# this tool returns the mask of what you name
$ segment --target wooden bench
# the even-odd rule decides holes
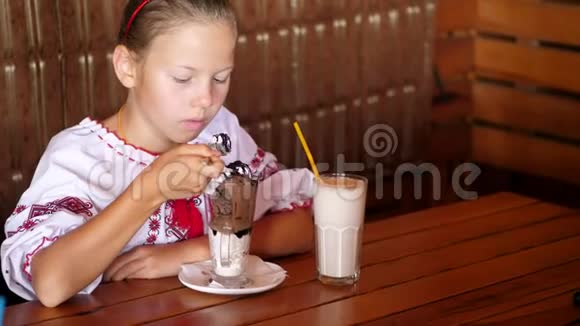
[[[438,28],[440,37],[438,41],[438,62],[448,81],[464,81],[457,89],[466,91],[472,100],[469,116],[473,121],[471,154],[476,161],[530,174],[548,177],[573,184],[580,184],[580,24],[580,5],[576,2],[543,2],[528,0],[442,0],[439,7]]]

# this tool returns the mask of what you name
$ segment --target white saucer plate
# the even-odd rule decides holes
[[[180,282],[187,287],[200,292],[222,295],[245,295],[263,292],[274,288],[283,282],[286,278],[286,274],[283,268],[276,264],[267,262],[263,262],[271,272],[263,274],[255,274],[247,273],[246,275],[252,282],[243,288],[225,288],[215,282],[211,282],[211,276],[208,267],[212,266],[208,260],[203,262],[183,265],[181,270],[178,275]]]

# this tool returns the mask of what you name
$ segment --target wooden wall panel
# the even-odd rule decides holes
[[[290,87],[288,90],[291,107],[291,111],[294,112],[301,110],[308,106],[306,89],[312,81],[307,80],[307,64],[308,28],[306,24],[302,25],[293,25],[293,33],[290,34],[291,46],[290,57],[291,67],[290,72],[291,80]]]
[[[64,86],[66,90],[64,94],[65,112],[65,125],[69,126],[79,122],[85,117],[95,115],[94,108],[90,106],[91,101],[89,97],[89,75],[88,58],[84,53],[80,52],[72,53],[63,56],[63,72]]]
[[[268,28],[276,28],[280,26],[287,25],[291,24],[292,18],[296,16],[296,10],[297,5],[292,6],[292,2],[284,0],[263,0],[264,2],[265,9],[264,9],[267,14],[265,23]]]
[[[271,101],[271,112],[287,113],[294,110],[294,103],[295,99],[292,95],[293,84],[293,76],[292,72],[295,68],[293,66],[293,58],[290,54],[292,49],[293,30],[288,28],[281,28],[276,32],[272,33],[271,38],[271,52],[269,56],[270,71],[269,82],[270,80],[269,90]]]
[[[250,82],[252,89],[249,89],[245,96],[253,100],[250,104],[250,115],[255,117],[256,115],[261,117],[267,115],[271,110],[271,94],[269,90],[271,83],[270,78],[271,74],[270,70],[271,66],[270,57],[272,50],[271,33],[267,32],[255,34],[255,46],[251,54],[253,59],[250,64],[251,69],[250,80],[248,80],[248,75],[241,77],[246,78],[245,82]],[[248,96],[248,94],[255,94],[258,96]],[[259,92],[259,90],[264,90],[263,92]]]
[[[270,79],[270,69],[272,65],[272,59],[270,55],[273,51],[273,47],[279,44],[277,38],[269,33],[251,33],[240,35],[236,54],[236,69],[233,75],[227,104],[230,108],[234,108],[240,120],[245,121],[254,121],[258,119],[270,110],[271,104],[271,98],[269,88],[277,85],[276,81]]]
[[[30,159],[34,160],[38,154],[38,135],[34,119],[33,111],[38,101],[38,77],[37,70],[38,66],[30,54],[34,45],[34,41],[31,36],[33,27],[30,23],[30,13],[28,4],[24,2],[13,1],[8,3],[7,9],[9,16],[14,17],[21,15],[27,18],[24,22],[13,19],[9,20],[12,33],[20,34],[15,31],[20,31],[28,37],[20,37],[6,38],[11,43],[6,45],[8,56],[4,59],[5,67],[4,73],[5,83],[5,97],[6,103],[3,103],[8,112],[3,118],[3,128],[7,129],[11,142],[9,159],[11,163],[11,168],[17,170],[25,170]],[[26,49],[26,53],[20,53]]]
[[[311,21],[327,21],[332,19],[334,13],[333,8],[331,1],[323,0],[303,0],[304,19]]]
[[[121,15],[124,8],[124,1],[113,0],[91,1],[84,0],[83,5],[84,24],[86,27],[86,42],[87,46],[86,51],[88,75],[88,87],[90,112],[98,119],[103,119],[115,113],[124,101],[126,97],[127,93],[120,83],[117,79],[112,66],[112,55],[117,39],[120,26],[118,20]]]
[[[474,115],[477,120],[507,129],[499,130],[494,127],[478,127],[474,133],[474,153],[478,159],[491,164],[528,173],[551,177],[578,184],[578,170],[577,165],[580,154],[578,125],[580,121],[579,102],[574,95],[580,92],[580,80],[577,67],[580,63],[580,55],[573,49],[579,45],[580,30],[577,23],[580,18],[580,6],[573,2],[544,2],[525,0],[479,0],[478,5],[478,28],[486,37],[478,37],[475,42],[475,55],[476,75],[516,86],[525,85],[528,91],[521,87],[512,88],[480,83],[474,83]],[[535,88],[552,90],[549,95],[533,92]],[[573,95],[565,97],[553,90],[564,91]]]
[[[381,22],[382,28],[379,40],[380,47],[377,49],[382,60],[383,71],[385,72],[383,78],[386,88],[394,87],[401,77],[401,68],[403,60],[403,50],[402,46],[404,38],[404,34],[401,30],[401,21],[398,4],[391,2],[385,4],[386,8],[381,15]]]
[[[361,124],[362,117],[364,113],[363,100],[362,98],[357,98],[352,100],[348,108],[347,115],[349,122],[346,132],[349,136],[346,145],[346,157],[349,162],[363,162],[364,156],[364,150],[362,138],[364,134],[363,128]]]
[[[360,52],[362,39],[362,23],[355,16],[348,18],[335,20],[333,24],[333,35],[334,41],[333,52],[335,55],[335,66],[333,75],[336,87],[335,93],[337,98],[342,100],[351,99],[362,93],[363,86],[360,82],[361,76]],[[385,79],[390,78],[390,76],[385,76]]]
[[[438,33],[447,33],[454,30],[470,30],[475,28],[476,22],[478,0],[439,0],[437,10],[437,29]]]
[[[0,153],[4,154],[0,169],[0,211],[5,215],[12,211],[15,203],[30,180],[35,165],[38,159],[42,138],[42,129],[38,127],[37,115],[35,109],[39,102],[39,66],[34,57],[37,43],[34,36],[33,9],[30,1],[20,1],[13,0],[0,2],[0,47],[1,51],[0,62],[0,79],[0,129],[2,129],[2,141],[0,145]]]
[[[542,2],[527,0],[485,0],[483,1],[478,1],[477,9],[478,21],[478,28],[481,30],[516,36],[529,39],[550,41],[568,44],[580,45],[580,24],[577,23],[580,16],[580,6],[576,5],[551,2]]]
[[[363,102],[362,109],[364,113],[361,116],[360,126],[363,127],[359,130],[360,134],[357,138],[361,140],[361,152],[362,158],[361,162],[365,164],[370,169],[387,156],[377,157],[376,152],[380,152],[380,147],[371,142],[365,142],[365,134],[372,131],[375,126],[387,123],[383,118],[386,108],[385,98],[383,94],[378,93],[376,94],[370,94]],[[382,135],[382,131],[377,130],[373,135]]]
[[[409,82],[413,80],[413,74],[414,70],[413,63],[414,56],[406,55],[409,53],[413,53],[412,51],[416,50],[416,43],[418,28],[415,24],[419,21],[415,17],[417,16],[414,5],[408,1],[402,1],[394,9],[398,10],[397,28],[399,33],[401,33],[400,40],[404,40],[397,45],[401,47],[401,65],[399,79],[406,82]]]
[[[337,163],[339,155],[346,158],[347,152],[346,153],[349,135],[347,135],[348,125],[351,123],[348,118],[349,108],[348,104],[344,103],[338,103],[332,107],[330,114],[332,118],[331,128],[329,129],[330,133],[329,138],[332,140],[329,145],[331,150],[329,161],[330,167],[335,172],[337,168]]]
[[[312,147],[313,155],[315,155],[317,163],[326,163],[331,165],[335,159],[332,157],[333,143],[337,140],[329,136],[332,134],[331,130],[334,129],[334,112],[328,107],[319,107],[316,109],[310,111],[302,116],[301,124],[305,124],[308,127],[306,137],[312,141]],[[297,166],[309,166],[308,160],[302,148],[300,147],[297,154],[298,159],[296,162]],[[320,132],[322,128],[327,130],[327,136],[323,136]]]
[[[88,43],[88,48],[92,50],[102,50],[110,52],[116,43],[120,27],[119,17],[121,17],[126,1],[112,0],[102,0],[98,1],[82,0],[85,20],[84,23],[86,27],[86,36]]]
[[[59,16],[61,16],[63,53],[62,58],[62,71],[65,91],[63,96],[64,103],[65,125],[69,126],[78,122],[88,115],[94,116],[94,109],[89,98],[89,74],[88,59],[86,55],[86,50],[88,46],[87,33],[87,27],[84,21],[84,11],[82,1],[70,0],[64,0],[59,3]]]
[[[515,89],[480,83],[475,83],[474,88],[474,117],[483,120],[503,125],[566,138],[580,140],[580,101],[553,96],[521,91]]]
[[[56,7],[45,1],[35,1],[33,10],[36,23],[36,35],[37,45],[36,54],[39,65],[39,72],[41,96],[37,112],[38,120],[37,127],[42,129],[42,138],[41,145],[45,147],[51,137],[64,128],[63,93],[61,73],[61,60],[60,55],[62,47],[62,42],[59,31],[58,20],[58,12]]]
[[[453,92],[465,96],[471,96],[471,82],[465,74],[473,70],[474,53],[473,46],[473,38],[470,32],[475,29],[477,21],[477,6],[478,0],[466,0],[462,1],[452,0],[440,0],[437,2],[436,15],[436,32],[438,36],[435,47],[435,62],[442,82],[447,92]]]
[[[5,0],[0,5],[0,14],[3,19],[0,24],[2,35],[2,48],[3,57],[22,57],[27,56],[33,47],[35,42],[33,36],[34,31],[30,1]]]
[[[305,104],[309,107],[317,107],[323,105],[329,105],[336,100],[334,71],[336,68],[336,57],[333,50],[333,32],[331,24],[322,23],[318,23],[310,26],[308,36],[307,34],[305,77],[305,82],[311,81],[305,89],[307,99]]]
[[[539,138],[531,137],[527,135],[508,132],[491,128],[475,127],[473,131],[473,156],[476,161],[490,164],[495,166],[537,175],[559,179],[569,183],[580,184],[580,151],[577,146],[569,145]]]
[[[273,140],[272,145],[273,145],[272,152],[279,160],[283,164],[287,166],[294,165],[298,144],[293,136],[295,132],[292,124],[295,119],[295,115],[287,114],[275,118],[272,122],[272,136]],[[305,128],[306,132],[309,130]]]
[[[230,85],[229,95],[226,102],[226,106],[231,107],[236,107],[238,116],[244,121],[249,115],[249,106],[248,102],[251,98],[244,96],[248,91],[250,84],[244,81],[244,77],[247,76],[251,77],[249,73],[251,56],[252,45],[255,41],[255,36],[245,34],[241,34],[238,38],[235,60],[235,73],[232,75]]]
[[[9,103],[14,102],[11,99],[12,93],[10,90],[10,81],[12,74],[12,64],[4,61],[0,61],[0,116],[3,117],[0,123],[0,137],[5,140],[9,139],[10,134],[7,127],[10,123],[11,114],[9,108]],[[12,142],[2,141],[0,144],[0,156],[6,158],[0,161],[0,170],[10,168],[10,163]]]
[[[580,67],[580,56],[576,53],[546,48],[530,47],[512,43],[482,38],[477,38],[475,45],[475,63],[478,69],[486,70],[511,75],[516,78],[532,81],[542,86],[546,86],[576,92],[580,92],[580,75],[574,67]]]
[[[244,33],[262,28],[266,25],[266,18],[264,9],[265,9],[263,0],[230,0],[235,9],[237,14],[238,20],[238,26],[241,32]]]
[[[461,77],[465,77],[470,73],[474,71],[474,59],[475,55],[474,48],[474,42],[473,38],[447,38],[445,39],[439,39],[436,44],[435,54],[436,56],[436,63],[438,67],[441,78],[446,81],[460,79]]]
[[[335,0],[330,2],[335,18],[340,17],[350,17],[356,14],[363,12],[364,8],[363,0]]]
[[[421,99],[419,94],[418,89],[415,85],[408,85],[402,88],[401,100],[400,104],[403,111],[401,114],[401,134],[398,135],[399,143],[399,149],[402,161],[407,162],[417,161],[420,157],[421,153],[417,150],[420,145],[421,139],[421,133],[415,127],[421,119],[429,119],[429,117],[423,116],[417,110]]]
[[[57,7],[46,1],[40,1],[36,0],[32,9],[35,23],[35,31],[38,53],[43,57],[56,57],[61,52],[62,46],[62,40],[60,36],[59,24],[54,22],[59,22],[59,15]]]
[[[382,17],[377,13],[372,13],[367,18],[362,21],[362,27],[363,31],[362,36],[362,63],[361,61],[363,75],[362,79],[370,92],[376,92],[384,88],[386,78],[383,78],[384,68],[383,62],[385,61],[381,52],[381,47],[376,45],[382,44],[381,40],[382,30]]]
[[[61,36],[63,46],[62,50],[65,55],[71,53],[78,52],[87,48],[87,44],[86,37],[87,33],[84,21],[83,5],[82,1],[72,0],[61,0],[56,8],[59,10],[58,14],[60,18],[61,30]]]
[[[428,22],[428,12],[425,7],[419,6],[417,2],[412,2],[412,6],[406,8],[406,22],[405,30],[407,31],[401,39],[406,41],[400,43],[409,46],[403,53],[407,54],[412,53],[415,55],[405,55],[404,58],[409,61],[404,61],[409,68],[408,73],[403,75],[403,80],[411,80],[418,88],[423,78],[422,76],[425,66],[424,62],[428,54],[426,53],[425,40],[428,39],[426,34],[428,31],[427,20]]]

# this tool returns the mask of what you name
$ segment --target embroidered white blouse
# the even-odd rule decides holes
[[[48,246],[60,237],[96,216],[126,189],[135,177],[156,159],[156,155],[124,143],[115,133],[109,131],[97,121],[87,118],[77,125],[61,132],[51,140],[38,165],[29,189],[23,194],[14,213],[7,220],[5,226],[6,238],[1,247],[1,261],[2,273],[9,288],[18,295],[28,300],[34,300],[36,296],[32,288],[30,266],[33,256],[40,250]],[[309,207],[314,189],[312,174],[306,169],[284,170],[273,155],[259,148],[248,133],[241,127],[237,117],[223,106],[213,120],[192,143],[209,143],[214,134],[225,133],[231,137],[233,151],[222,159],[227,164],[239,160],[249,165],[255,174],[260,174],[263,179],[258,188],[255,217],[256,221],[267,212],[291,210],[297,207]],[[172,202],[168,201],[161,206],[146,222],[128,243],[123,252],[140,245],[173,243],[187,238],[188,230],[178,225],[172,215]],[[200,212],[204,233],[207,233],[207,201],[204,195],[188,199]],[[100,283],[103,276],[99,276],[80,293],[91,293]]]

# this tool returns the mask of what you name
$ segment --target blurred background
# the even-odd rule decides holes
[[[571,206],[580,205],[580,3],[574,1],[484,0],[234,0],[240,20],[236,70],[227,106],[238,115],[243,125],[263,148],[276,154],[287,167],[307,167],[306,158],[296,138],[291,122],[299,121],[322,170],[353,172],[370,176],[369,218],[390,216],[460,200],[453,186],[453,176],[462,163],[473,162],[482,170],[476,181],[463,187],[480,195],[509,190]],[[0,0],[0,221],[8,216],[30,181],[39,158],[51,137],[61,130],[77,123],[87,116],[102,119],[117,112],[127,94],[115,78],[110,61],[124,0]],[[412,172],[404,176],[400,196],[394,174],[402,163],[421,164],[428,163],[437,169],[441,182],[427,173],[420,177],[422,188],[417,190]]]

